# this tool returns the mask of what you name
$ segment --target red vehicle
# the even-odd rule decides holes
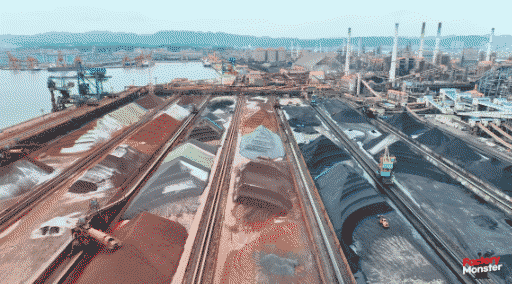
[[[381,215],[377,216],[379,217],[379,221],[380,223],[383,227],[384,228],[386,229],[389,228],[390,225],[389,224],[388,220]]]

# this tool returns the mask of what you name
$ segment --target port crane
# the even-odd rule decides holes
[[[108,80],[112,76],[106,76],[106,68],[84,68],[81,63],[81,61],[78,61],[79,68],[77,72],[77,76],[49,76],[47,86],[51,93],[52,99],[52,111],[55,112],[66,108],[66,104],[72,104],[80,106],[85,104],[92,105],[96,105],[101,99],[110,93],[104,92],[103,83]],[[69,91],[76,85],[72,80],[76,80],[78,85],[78,91],[79,95],[71,96]],[[55,97],[54,91],[58,91],[63,95],[56,100]],[[59,85],[55,82],[61,81]]]

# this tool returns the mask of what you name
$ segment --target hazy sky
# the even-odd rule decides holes
[[[426,36],[435,36],[438,22],[443,21],[442,35],[480,35],[489,34],[492,27],[496,28],[496,35],[512,34],[509,15],[510,5],[505,1],[487,1],[483,2],[434,0],[424,1],[340,1],[271,1],[267,0],[249,1],[155,1],[151,0],[139,1],[122,1],[122,4],[115,4],[110,1],[23,1],[10,0],[3,3],[0,12],[0,34],[29,35],[48,32],[81,32],[94,31],[131,32],[141,34],[150,34],[163,30],[180,30],[221,32],[246,35],[277,37],[294,37],[306,39],[337,37],[346,37],[348,26],[352,27],[352,36],[390,36],[394,34],[394,22],[400,22],[399,36],[419,36],[422,22],[427,21]],[[83,3],[84,6],[69,6],[75,4]]]

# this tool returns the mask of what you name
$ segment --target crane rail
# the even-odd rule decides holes
[[[221,232],[223,217],[222,215],[226,204],[231,175],[231,171],[235,152],[239,125],[242,115],[242,104],[246,101],[243,95],[238,97],[234,115],[229,127],[228,132],[219,157],[219,164],[211,183],[211,189],[205,204],[205,210],[201,218],[198,231],[184,277],[184,283],[213,283],[214,273],[206,273],[213,271],[216,265],[219,246],[218,240]]]

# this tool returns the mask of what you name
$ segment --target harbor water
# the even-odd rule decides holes
[[[47,81],[49,76],[76,76],[76,72],[49,72],[45,70],[37,71],[22,71],[0,70],[0,130],[23,122],[42,115],[51,112],[51,96],[47,86]],[[191,80],[210,79],[218,77],[218,73],[213,69],[206,68],[200,63],[156,63],[154,66],[146,68],[107,68],[107,75],[113,77],[104,83],[104,91],[110,92],[111,91],[118,92],[124,90],[125,86],[134,84],[138,86],[146,85],[150,82],[162,83],[171,81],[176,78],[187,78]],[[77,94],[76,80],[74,80],[75,86],[71,92],[72,95]],[[57,90],[56,95],[61,95]]]

